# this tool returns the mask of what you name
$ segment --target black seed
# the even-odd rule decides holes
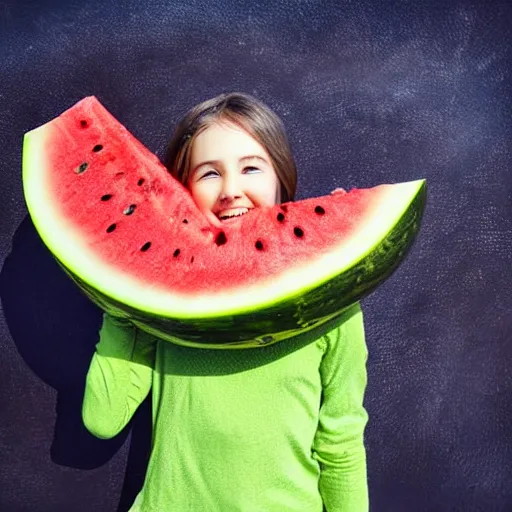
[[[92,151],[94,152],[98,152],[102,150],[103,148],[103,146],[99,144],[94,146]]]
[[[284,214],[280,212],[277,216],[277,220],[280,222],[284,222],[285,218],[285,215]]]
[[[147,251],[150,247],[151,246],[151,242],[146,242],[141,248],[140,250],[143,252]]]
[[[106,194],[101,197],[101,201],[107,201],[112,198],[112,194]]]
[[[135,211],[136,207],[136,205],[135,204],[131,204],[130,206],[126,208],[123,212],[126,215],[130,215]]]
[[[80,125],[82,128],[86,128],[88,125],[87,121],[86,120],[82,120],[80,121]]]
[[[83,173],[88,167],[88,163],[85,162],[81,164],[75,169],[75,171],[78,175],[79,174]]]
[[[173,257],[176,258],[179,256],[180,252],[181,252],[179,248],[175,250],[173,254]]]
[[[190,263],[193,263],[194,261],[194,257],[192,256],[190,260]]]
[[[142,178],[141,177],[138,181],[137,185],[140,186],[143,184],[145,180]]]
[[[219,246],[223,245],[227,242],[227,238],[224,232],[222,230],[217,236],[215,240],[216,245]]]
[[[116,228],[116,224],[114,224],[116,223],[112,224],[108,227],[106,231],[108,232],[106,233],[110,233],[113,232]]]
[[[323,215],[325,214],[325,210],[324,208],[320,206],[316,206],[314,211],[319,215]]]
[[[185,225],[186,223],[187,225],[188,221],[187,219],[183,219],[183,221],[182,221]]]
[[[255,244],[256,249],[259,250],[263,250],[264,248],[264,246],[262,242],[263,241],[257,240]]]
[[[294,233],[296,237],[301,238],[304,236],[304,232],[301,228],[296,226],[295,228],[294,226]]]

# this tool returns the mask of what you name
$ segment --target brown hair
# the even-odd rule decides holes
[[[269,155],[281,186],[281,202],[293,201],[296,192],[297,174],[295,162],[293,157],[282,121],[270,108],[252,96],[242,93],[230,93],[220,95],[197,105],[187,112],[178,125],[168,146],[163,163],[175,178],[186,186],[189,177],[190,169],[190,150],[196,136],[212,124],[221,120],[227,120],[241,127],[263,146]]]

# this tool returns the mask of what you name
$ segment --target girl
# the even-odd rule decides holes
[[[90,432],[101,438],[112,438],[124,428],[141,402],[152,391],[153,423],[152,448],[145,483],[130,512],[367,512],[368,500],[363,432],[368,418],[362,403],[366,384],[366,349],[361,308],[356,304],[323,336],[311,332],[268,347],[239,350],[198,349],[179,346],[153,337],[125,321],[105,314],[98,345],[88,372],[83,407],[83,420]],[[252,208],[293,200],[296,186],[296,169],[281,121],[268,107],[244,94],[226,94],[204,102],[187,113],[171,139],[165,163],[175,177],[187,186],[198,207],[216,224],[235,223]]]

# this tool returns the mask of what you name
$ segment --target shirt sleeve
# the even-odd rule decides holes
[[[99,340],[88,371],[82,408],[82,418],[87,429],[95,436],[104,439],[114,437],[125,427],[142,401],[146,398],[151,388],[153,367],[155,358],[156,340],[126,321],[104,314]]]
[[[367,349],[365,341],[362,311],[358,303],[348,311],[347,318],[342,324],[327,335],[327,345],[320,368],[323,390],[318,427],[313,446],[313,456],[319,463],[321,468],[319,487],[326,512],[368,512],[369,506],[366,466],[366,455],[363,436],[368,417],[363,402],[367,379],[366,373]]]

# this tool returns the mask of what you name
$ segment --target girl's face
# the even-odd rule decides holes
[[[236,222],[236,218],[245,214],[248,210],[258,206],[272,206],[280,202],[280,184],[270,158],[264,147],[240,127],[228,122],[216,122],[207,128],[196,137],[191,148],[189,179],[187,185],[197,206],[217,225],[230,222]]]

